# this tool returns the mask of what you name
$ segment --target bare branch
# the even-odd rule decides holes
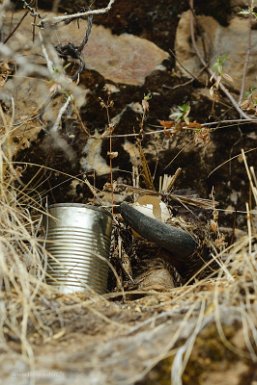
[[[8,41],[13,35],[20,26],[22,22],[28,14],[29,12],[29,10],[27,10],[23,15],[17,24],[14,28],[5,39],[3,43],[6,44]]]
[[[252,121],[254,119],[243,111],[236,100],[234,98],[227,88],[223,83],[219,81],[218,76],[211,70],[203,57],[200,52],[198,48],[195,40],[194,19],[194,12],[193,14],[194,6],[194,0],[189,0],[190,7],[191,11],[190,25],[191,33],[192,44],[198,58],[203,66],[205,67],[209,74],[211,78],[215,80],[217,82],[219,82],[219,87],[222,91],[227,97],[230,101],[233,106],[239,114],[239,115],[245,119]]]
[[[67,109],[72,99],[71,95],[70,97],[69,95],[66,101],[60,109],[59,111],[55,122],[51,129],[51,133],[54,134],[58,132],[60,128],[61,122],[63,115]]]
[[[74,13],[76,14],[58,16],[45,18],[41,20],[38,26],[42,28],[55,26],[56,25],[62,22],[70,22],[70,21],[84,17],[87,17],[91,15],[97,15],[104,14],[110,11],[110,10],[112,6],[115,2],[117,0],[110,0],[108,5],[104,8],[97,9],[93,10],[87,10],[89,11]]]
[[[248,67],[251,52],[252,38],[252,28],[253,18],[252,14],[250,14],[249,19],[248,41],[248,44],[245,59],[243,71],[242,78],[240,93],[238,104],[241,105],[245,89],[246,75]],[[251,1],[251,6],[253,9],[253,1]]]

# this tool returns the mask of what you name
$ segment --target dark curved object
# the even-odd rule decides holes
[[[123,217],[127,224],[128,224],[137,232],[143,237],[148,240],[154,242],[160,246],[164,248],[175,255],[179,258],[185,258],[190,255],[196,250],[197,244],[191,235],[185,231],[175,227],[166,224],[156,219],[151,218],[143,214],[127,203],[123,202],[120,206],[120,210]]]

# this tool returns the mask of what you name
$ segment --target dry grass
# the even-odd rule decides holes
[[[86,336],[107,351],[114,355],[111,361],[107,353],[100,358],[106,361],[106,367],[97,364],[96,377],[106,376],[106,383],[132,384],[143,377],[162,360],[172,355],[171,377],[173,385],[183,384],[181,379],[188,363],[198,336],[212,324],[216,324],[217,332],[226,348],[243,358],[256,362],[256,294],[257,282],[254,213],[248,216],[249,235],[243,237],[216,257],[224,261],[217,277],[211,277],[191,285],[173,289],[165,293],[149,292],[140,299],[132,300],[136,294],[140,296],[140,291],[135,291],[122,296],[118,293],[110,293],[103,297],[93,294],[66,296],[60,295],[44,284],[45,266],[47,257],[43,241],[37,236],[41,224],[39,208],[26,194],[26,187],[17,188],[18,182],[17,171],[6,153],[6,143],[9,137],[7,133],[2,135],[1,168],[1,237],[0,241],[1,259],[1,326],[0,343],[1,349],[8,357],[12,350],[16,351],[15,360],[26,360],[29,370],[39,371],[47,367],[50,374],[52,366],[42,360],[42,356],[49,356],[57,366],[60,373],[75,373],[91,372],[95,365],[94,360],[99,363],[99,351],[92,352]],[[235,332],[242,327],[244,342],[240,347],[236,346],[226,334],[225,328],[227,324],[235,326]],[[129,362],[123,373],[126,382],[115,380],[115,370],[120,371],[120,355]],[[135,356],[140,358],[139,341],[143,345],[150,340],[140,365],[135,366]],[[246,163],[247,173],[252,176],[252,190],[256,198],[256,186],[254,182],[253,171]],[[63,341],[70,341],[69,347],[63,348],[62,356],[58,357],[58,345],[63,346]],[[80,349],[75,341],[76,350],[74,352],[74,335],[81,340]],[[37,220],[31,217],[31,208],[38,211]],[[113,370],[106,370],[109,362]],[[50,379],[54,384],[54,375]],[[56,322],[57,314],[60,321]],[[90,326],[85,328],[85,323]],[[81,356],[77,357],[80,350]]]
[[[48,371],[48,384],[60,383],[52,371],[57,370],[61,383],[109,384],[132,384],[141,379],[160,362],[168,357],[172,357],[170,368],[171,384],[181,385],[183,375],[199,335],[211,325],[216,324],[217,332],[225,347],[243,359],[257,362],[256,347],[257,343],[256,322],[257,317],[256,214],[251,206],[247,205],[248,235],[241,238],[234,244],[215,256],[222,264],[218,275],[192,284],[161,293],[155,292],[141,293],[137,291],[126,293],[109,293],[102,297],[92,293],[66,296],[60,295],[44,283],[47,254],[44,247],[44,241],[39,236],[43,211],[40,196],[32,198],[19,178],[21,170],[14,166],[11,149],[12,135],[16,128],[14,120],[15,109],[19,101],[11,97],[11,107],[8,113],[0,109],[1,132],[0,165],[1,236],[0,241],[0,310],[0,351],[5,354],[1,369],[5,381],[14,381],[10,376],[10,368],[13,364],[18,373],[43,369]],[[63,69],[51,46],[41,38],[41,46],[48,69],[43,66],[21,61],[21,56],[0,46],[0,53],[4,54],[6,61],[11,60],[21,67],[15,76],[30,76],[32,72],[44,77],[49,83],[49,96],[53,89],[62,89],[62,95],[69,95],[60,105],[52,131],[54,140],[58,142],[58,123],[71,100],[79,108],[83,91],[66,77]],[[257,184],[253,168],[247,165],[246,155],[242,153],[255,206],[257,202]],[[243,331],[243,343],[239,346],[227,337],[226,328],[228,324]],[[23,362],[24,366],[16,367],[13,362]],[[30,376],[31,384],[37,378]],[[16,377],[16,383],[23,379]]]

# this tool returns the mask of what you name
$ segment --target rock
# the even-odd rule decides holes
[[[201,31],[201,35],[196,35],[196,44],[203,57],[205,49],[205,59],[209,64],[211,68],[220,56],[225,58],[222,72],[231,76],[233,80],[233,87],[240,89],[244,67],[246,53],[248,46],[249,22],[248,18],[234,17],[231,21],[228,27],[223,27],[213,18],[209,16],[197,16],[197,22]],[[190,22],[190,10],[182,14],[177,30],[175,47],[176,49],[177,65],[186,76],[190,74],[179,64],[182,63],[185,68],[197,78],[203,66],[202,65],[194,50],[191,39]],[[257,40],[257,32],[254,28],[251,32],[252,38],[252,47],[246,74],[246,85],[245,90],[256,85],[256,68]]]
[[[230,4],[231,8],[239,6],[242,7],[248,7],[249,5],[249,1],[247,0],[230,0]]]
[[[162,61],[168,58],[169,54],[150,41],[130,34],[113,35],[111,30],[102,26],[94,25],[87,44],[83,53],[84,58],[87,68],[96,70],[107,79],[117,83],[133,85],[140,85],[144,84],[145,78],[153,72],[156,68],[160,68]],[[33,19],[27,16],[18,29],[8,42],[10,47],[21,52],[25,55],[29,52],[29,54],[42,55],[42,51],[40,47],[40,42],[36,38],[34,46],[32,43],[33,24]],[[58,28],[48,31],[41,30],[46,41],[50,41],[55,45],[59,44],[64,45],[68,43],[79,45],[83,38],[85,31],[85,22],[81,21],[79,27],[75,20],[67,25],[58,26]],[[24,12],[16,12],[15,14],[9,13],[5,20],[4,35],[6,37],[18,22],[21,18]],[[36,28],[35,32],[37,37],[39,29]],[[48,12],[48,16],[52,15]],[[31,41],[28,37],[31,36]]]
[[[125,34],[118,36],[112,34],[110,30],[101,26],[94,26],[88,43],[84,50],[86,62],[89,67],[96,70],[102,74],[105,78],[113,81],[119,83],[134,85],[141,85],[144,83],[146,76],[150,75],[163,61],[168,58],[169,54],[158,47],[153,43],[145,39],[133,35]]]

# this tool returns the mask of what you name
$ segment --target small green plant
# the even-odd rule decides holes
[[[214,84],[211,86],[210,91],[211,96],[215,95],[214,94],[214,90],[220,89],[219,88],[220,84],[222,80],[226,80],[228,82],[233,83],[233,78],[228,74],[224,71],[224,67],[228,58],[229,57],[225,54],[224,54],[217,57],[216,60],[212,66],[212,69],[213,73],[210,79],[210,81],[211,81],[215,80]]]
[[[214,73],[218,78],[218,82],[217,80],[218,86],[219,84],[222,79],[226,80],[230,82],[233,82],[233,80],[231,76],[227,74],[224,70],[224,67],[228,59],[228,55],[224,54],[219,56],[218,56],[212,67],[212,69]],[[214,79],[213,78],[213,76],[212,76],[210,80]]]
[[[246,91],[244,97],[245,95],[245,99],[251,99],[255,104],[256,106],[257,104],[257,87],[250,87],[248,91]]]
[[[189,124],[189,116],[191,109],[190,105],[187,103],[183,103],[185,104],[179,105],[173,109],[172,113],[170,114],[170,118],[175,120],[175,122],[179,123],[184,122],[187,124]]]
[[[222,76],[224,72],[224,66],[228,58],[229,57],[225,54],[224,54],[217,57],[215,62],[212,67],[212,68],[216,75],[218,75]]]
[[[254,11],[254,1],[251,1],[251,3],[247,9],[242,9],[238,14],[245,17],[254,17],[252,18],[257,19],[257,12]]]
[[[149,110],[149,100],[153,99],[152,98],[152,97],[151,93],[147,93],[149,94],[144,94],[144,97],[141,103],[142,104],[143,112],[143,120],[145,119],[145,115]]]
[[[257,87],[250,87],[248,91],[245,92],[243,102],[242,100],[241,107],[243,110],[252,111],[256,113],[257,111]]]
[[[152,94],[149,92],[148,94],[144,94],[144,100],[148,101],[152,99]]]

